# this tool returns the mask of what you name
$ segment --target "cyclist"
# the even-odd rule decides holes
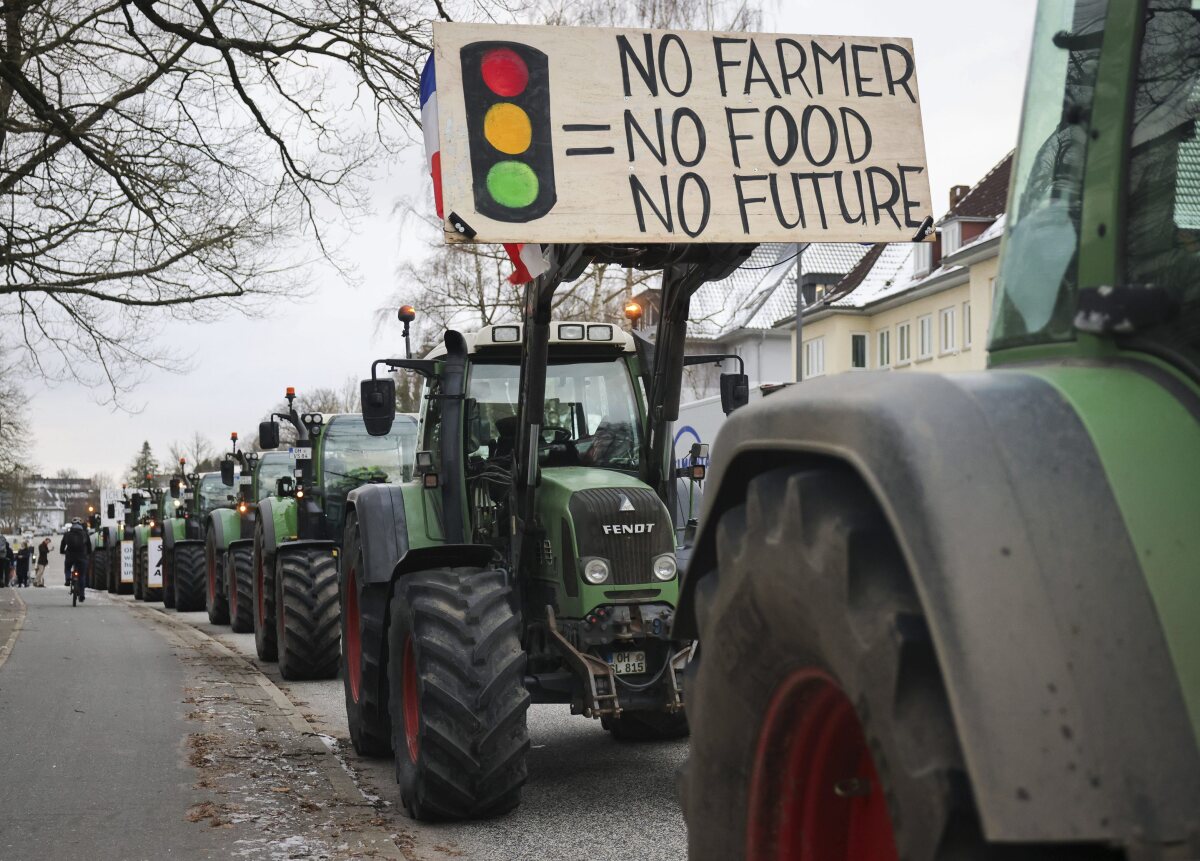
[[[71,571],[73,566],[77,566],[83,581],[83,589],[87,588],[88,557],[91,549],[89,537],[79,517],[75,517],[67,533],[64,534],[60,547],[60,553],[65,554],[64,567],[66,585],[71,588]]]

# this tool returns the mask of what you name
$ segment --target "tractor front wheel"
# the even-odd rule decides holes
[[[226,594],[220,576],[221,572],[218,567],[218,557],[215,539],[211,529],[205,544],[205,560],[206,584],[205,607],[210,623],[214,625],[224,625],[229,623],[229,611]]]
[[[193,612],[205,609],[205,562],[203,546],[193,543],[188,544],[176,545],[172,569],[176,609],[181,612]]]
[[[104,551],[93,552],[91,570],[92,568],[92,575],[90,586],[98,591],[107,589],[108,575],[108,554]]]
[[[174,549],[164,547],[162,559],[163,580],[162,595],[164,607],[170,609],[175,608],[176,604],[173,569],[174,565]]]
[[[253,553],[251,547],[240,545],[229,550],[226,555],[224,569],[228,592],[230,622],[232,631],[236,633],[252,633],[254,628],[253,563]]]
[[[445,568],[407,574],[398,582],[390,607],[387,666],[394,756],[402,801],[412,817],[419,820],[488,818],[516,808],[527,774],[526,757],[529,747],[527,716],[530,698],[523,684],[526,659],[519,640],[519,621],[512,608],[503,572],[470,568]]]
[[[280,674],[287,680],[329,679],[336,677],[339,661],[339,603],[336,559],[329,548],[308,546],[292,547],[284,545],[277,550],[275,564],[276,641]]]
[[[361,582],[363,563],[360,529],[356,512],[351,512],[347,517],[340,563],[342,674],[350,738],[358,755],[383,758],[391,755],[391,727],[388,706],[384,630],[387,608],[388,584],[372,585]]]
[[[688,668],[691,748],[682,788],[691,861],[743,858],[747,861],[893,861],[1100,859],[1115,857],[1093,846],[991,845],[984,841],[937,656],[918,596],[896,541],[874,497],[852,470],[832,466],[821,468],[778,468],[751,479],[744,504],[726,510],[716,525],[717,566],[697,583],[696,609],[703,646]]]
[[[148,574],[148,546],[138,547],[135,568],[135,599],[144,602],[149,601]]]
[[[118,591],[121,573],[120,572],[121,562],[118,548],[106,550],[105,553],[109,561],[109,575],[107,581],[107,591],[111,594],[116,594]]]
[[[252,555],[253,580],[252,585],[252,602],[254,609],[254,628],[256,652],[259,659],[265,661],[277,661],[274,582],[273,572],[270,561],[266,556],[265,538],[261,520],[255,526]]]

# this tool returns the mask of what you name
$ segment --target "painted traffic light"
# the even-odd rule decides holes
[[[462,48],[460,56],[468,130],[475,209],[484,216],[504,222],[528,222],[549,213],[556,201],[553,164],[547,56],[543,53],[522,43],[490,41],[470,43]]]

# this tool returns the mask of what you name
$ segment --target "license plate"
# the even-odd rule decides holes
[[[312,460],[312,448],[295,448],[291,450],[295,460]]]
[[[646,656],[644,651],[631,651],[627,652],[617,652],[612,654],[609,661],[616,675],[633,674],[640,674],[646,672]]]

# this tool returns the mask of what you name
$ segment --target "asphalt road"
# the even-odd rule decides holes
[[[229,852],[219,832],[188,827],[184,816],[195,798],[183,753],[186,725],[181,701],[184,669],[159,636],[145,625],[130,625],[128,611],[97,596],[75,609],[63,585],[18,590],[27,607],[24,622],[0,675],[0,860],[87,859],[226,858]],[[10,605],[14,591],[0,588],[0,600]]]
[[[342,681],[286,682],[279,675],[275,664],[257,662],[252,634],[233,634],[227,626],[211,626],[205,614],[165,611],[215,637],[221,643],[249,659],[293,700],[315,728],[336,738],[363,791],[379,798],[389,820],[404,825],[416,838],[409,851],[421,861],[563,861],[637,858],[641,861],[683,861],[687,856],[685,826],[675,791],[676,772],[687,757],[687,741],[635,744],[617,743],[594,721],[570,714],[567,705],[533,705],[528,717],[532,745],[528,778],[519,808],[506,816],[483,822],[436,824],[413,823],[402,810],[391,761],[358,758],[349,746]]]

